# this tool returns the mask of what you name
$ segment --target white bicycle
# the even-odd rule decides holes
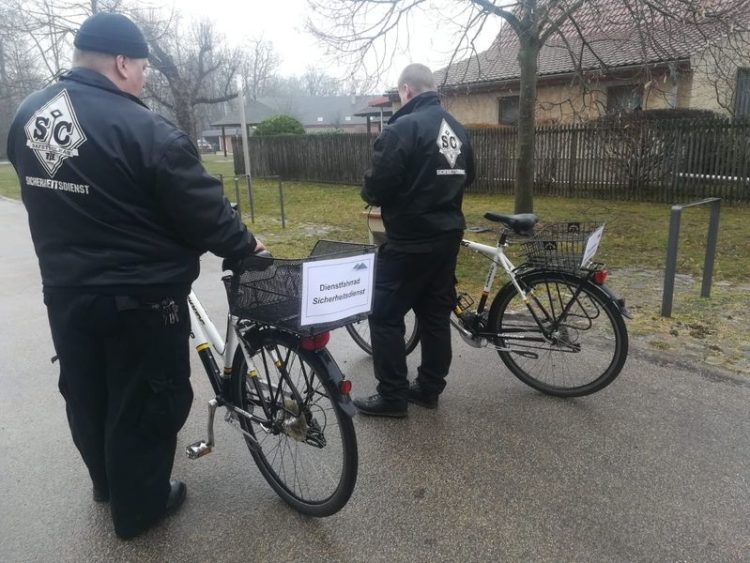
[[[193,291],[188,297],[192,338],[215,395],[208,403],[208,438],[187,446],[186,453],[193,460],[211,452],[214,446],[213,424],[217,407],[226,408],[225,420],[242,435],[252,457],[265,478],[282,499],[303,514],[319,517],[332,515],[347,503],[355,486],[358,467],[357,441],[351,416],[356,412],[350,399],[351,382],[346,379],[326,347],[333,324],[300,328],[293,322],[295,303],[298,311],[302,261],[282,260],[260,256],[248,261],[248,270],[235,274],[226,271],[223,280],[227,292],[229,308],[225,341],[220,335]],[[214,352],[222,359],[221,369],[217,364]]]
[[[483,217],[506,226],[498,230],[497,244],[492,246],[465,239],[460,243],[463,247],[488,259],[490,263],[476,308],[472,297],[459,292],[450,323],[469,345],[476,348],[493,347],[507,368],[523,382],[546,394],[562,397],[582,396],[597,392],[609,385],[621,372],[628,354],[628,335],[624,317],[629,317],[623,300],[617,297],[605,284],[608,274],[604,265],[592,262],[603,232],[603,226],[585,222],[554,223],[533,231],[538,219],[534,214],[508,215],[488,212]],[[372,351],[366,321],[346,326],[353,339],[368,353]],[[510,234],[520,236],[526,261],[517,268],[506,255]],[[415,317],[407,326],[405,340],[413,351],[420,338],[419,326]],[[509,278],[486,307],[499,267]]]

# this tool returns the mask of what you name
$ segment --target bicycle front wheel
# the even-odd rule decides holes
[[[507,284],[494,299],[489,316],[489,331],[497,335],[496,344],[503,348],[497,352],[511,372],[523,382],[546,394],[563,397],[582,396],[597,392],[611,383],[620,373],[628,353],[628,334],[622,315],[617,307],[601,288],[586,280],[572,274],[552,271],[537,271],[519,277],[518,282],[527,294],[528,300],[526,304],[512,284]]]
[[[256,350],[252,359],[255,370],[249,369],[243,353],[239,348],[233,363],[232,387],[234,404],[251,416],[238,415],[241,427],[248,435],[246,441],[252,457],[263,475],[276,492],[289,504],[303,514],[319,517],[332,515],[345,505],[353,492],[357,476],[358,456],[355,432],[351,417],[344,412],[336,400],[338,392],[328,375],[326,367],[314,352],[303,350],[299,347],[299,339],[287,333],[264,330],[253,344]]]
[[[367,353],[371,355],[372,351],[369,323],[367,319],[346,325],[346,330],[358,346]],[[415,313],[410,309],[405,316],[404,320],[405,324],[405,332],[404,336],[405,342],[405,350],[407,355],[411,353],[418,345],[420,337],[419,326]]]

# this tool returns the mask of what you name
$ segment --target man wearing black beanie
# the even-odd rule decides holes
[[[149,48],[140,29],[124,15],[102,12],[85,20],[75,38],[74,67],[56,83],[29,96],[19,107],[8,137],[8,156],[17,171],[40,269],[53,340],[60,364],[59,388],[66,401],[66,411],[73,439],[92,477],[94,501],[109,502],[116,534],[123,539],[138,535],[183,504],[186,494],[185,483],[170,480],[177,434],[187,418],[193,398],[189,377],[189,320],[186,297],[199,272],[199,256],[205,251],[236,260],[264,247],[251,235],[223,196],[223,185],[204,170],[194,144],[185,133],[151,111],[138,98],[144,85]]]

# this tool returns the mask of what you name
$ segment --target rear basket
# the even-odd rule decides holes
[[[602,224],[595,222],[567,222],[565,223],[555,223],[536,228],[534,234],[522,241],[522,253],[526,260],[524,265],[530,267],[576,272],[582,268],[581,263],[589,236]]]

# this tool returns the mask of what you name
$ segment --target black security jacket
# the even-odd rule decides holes
[[[8,155],[18,174],[45,291],[66,290],[111,293],[147,293],[161,287],[186,293],[199,271],[199,256],[207,250],[225,258],[249,255],[256,242],[225,199],[221,183],[204,170],[195,147],[187,135],[95,71],[78,68],[62,76],[58,82],[29,96],[19,108],[8,137]]]
[[[463,230],[466,224],[461,210],[464,187],[474,180],[473,152],[465,129],[441,106],[436,92],[425,92],[412,99],[395,114],[375,142],[371,169],[365,173],[361,196],[367,203],[380,206],[388,242],[393,244],[418,248],[443,235],[452,235]]]

